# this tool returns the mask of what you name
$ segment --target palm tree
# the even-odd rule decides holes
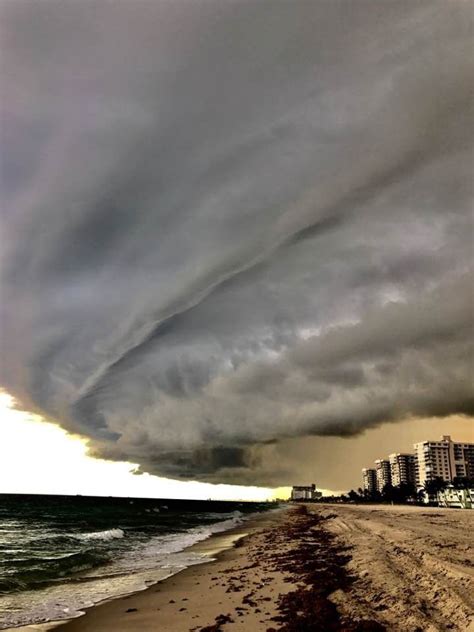
[[[449,483],[440,477],[436,477],[433,479],[424,483],[424,488],[428,496],[433,495],[437,495],[438,492],[443,490],[447,487]]]
[[[420,499],[424,496],[426,496],[429,502],[436,501],[438,497],[438,493],[446,488],[450,484],[440,477],[436,477],[433,479],[425,482],[423,488],[419,493]]]
[[[457,489],[468,489],[474,487],[474,480],[467,477],[455,477],[453,480],[453,486]]]

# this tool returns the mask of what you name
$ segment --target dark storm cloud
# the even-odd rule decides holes
[[[145,470],[177,476],[220,480],[285,483],[276,469],[273,479],[262,460],[266,447],[293,436],[356,434],[369,426],[410,416],[473,413],[471,333],[472,314],[472,131],[470,7],[464,2],[214,3],[26,2],[2,4],[2,195],[4,211],[1,262],[2,361],[0,383],[32,408],[91,438],[93,452],[109,458],[134,460]]]

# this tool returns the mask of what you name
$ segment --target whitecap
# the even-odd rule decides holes
[[[82,540],[100,540],[107,541],[124,537],[124,531],[118,527],[114,529],[80,534],[72,534],[72,537]]]

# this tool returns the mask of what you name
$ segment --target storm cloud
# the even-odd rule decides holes
[[[474,413],[473,373],[472,216],[472,7],[466,2],[213,2],[25,2],[2,3],[2,112],[1,385],[30,407],[89,439],[93,454],[140,463],[143,470],[178,477],[217,481],[288,483],[261,462],[267,446],[309,435],[350,436],[386,421]]]

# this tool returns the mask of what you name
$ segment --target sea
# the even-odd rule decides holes
[[[87,608],[99,602],[143,589],[189,566],[209,560],[204,554],[188,549],[194,544],[238,526],[258,513],[276,508],[274,503],[266,503],[66,496],[0,495],[0,629],[77,617]]]

